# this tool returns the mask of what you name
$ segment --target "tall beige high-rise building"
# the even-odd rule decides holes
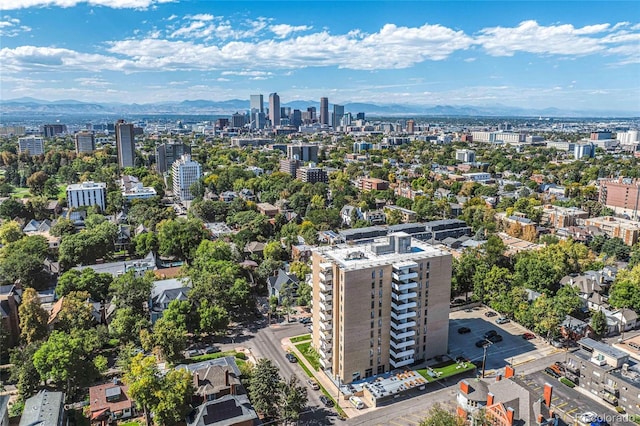
[[[312,258],[313,345],[320,355],[320,364],[329,375],[346,383],[409,366],[416,362],[447,353],[448,325],[452,262],[450,254],[400,232],[363,244],[321,247],[314,251]]]
[[[120,168],[130,167],[134,167],[135,163],[135,146],[134,127],[132,123],[127,123],[123,120],[118,120],[115,126],[116,146],[117,148],[118,164]]]
[[[271,93],[269,96],[269,118],[271,122],[272,127],[279,126],[281,124],[280,107],[280,96],[276,93]]]

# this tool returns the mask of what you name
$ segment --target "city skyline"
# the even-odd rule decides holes
[[[0,96],[3,100],[25,97],[53,100],[70,99],[92,102],[145,103],[191,99],[226,100],[276,92],[286,101],[328,98],[331,105],[357,102],[416,105],[504,105],[528,108],[557,108],[640,112],[640,7],[632,2],[382,2],[361,1],[312,3],[255,1],[231,2],[128,0],[8,0],[0,17],[2,80]],[[73,22],[74,31],[70,31],[64,21]]]

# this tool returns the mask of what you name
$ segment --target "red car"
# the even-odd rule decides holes
[[[522,335],[523,340],[524,339],[527,340],[531,340],[536,338],[536,336],[532,333],[527,332]]]

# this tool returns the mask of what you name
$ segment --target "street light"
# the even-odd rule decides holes
[[[485,368],[487,352],[487,348],[492,345],[492,342],[491,342],[487,339],[484,340],[488,343],[484,345],[483,346],[483,354],[482,369],[481,378],[484,378],[485,376]]]

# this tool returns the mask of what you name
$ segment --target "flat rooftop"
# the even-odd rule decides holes
[[[326,258],[330,259],[337,264],[344,270],[352,270],[365,269],[373,266],[384,265],[421,260],[423,259],[450,255],[448,252],[435,248],[431,245],[411,237],[411,250],[406,253],[399,253],[392,251],[380,254],[376,254],[374,250],[374,246],[387,245],[389,240],[386,236],[372,240],[374,241],[369,243],[346,245],[348,244],[341,244],[333,246],[326,246],[318,248],[316,251]]]
[[[596,341],[590,338],[584,338],[580,340],[579,339],[578,344],[584,348],[591,349],[605,355],[616,359],[626,357],[627,353],[621,350],[604,343]]]

